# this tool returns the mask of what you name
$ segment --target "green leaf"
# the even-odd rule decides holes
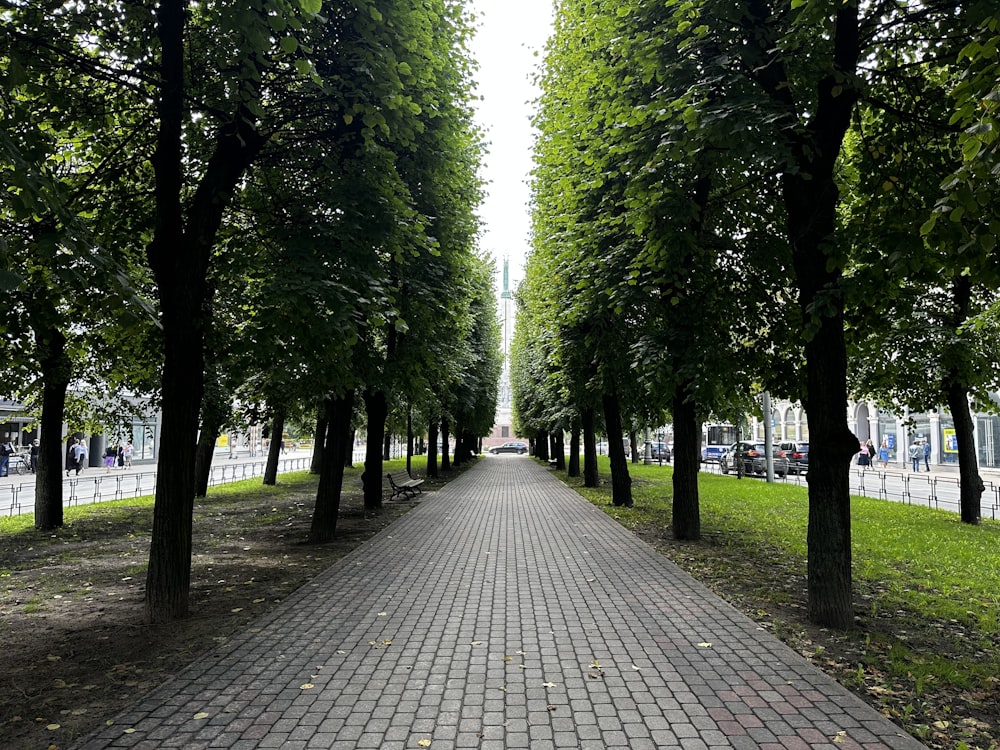
[[[977,137],[971,137],[966,140],[962,147],[963,159],[967,162],[971,161],[978,156],[982,148],[982,141]]]

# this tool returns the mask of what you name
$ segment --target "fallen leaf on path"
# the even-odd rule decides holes
[[[198,720],[207,718],[211,715],[207,712],[199,712],[199,713],[194,714],[193,719]]]

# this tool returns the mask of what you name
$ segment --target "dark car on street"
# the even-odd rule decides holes
[[[805,442],[796,442],[798,443],[783,444],[779,455],[787,459],[789,467],[789,473],[803,474],[808,472],[809,452],[809,443]]]
[[[502,453],[515,453],[519,455],[523,455],[527,453],[528,447],[526,443],[522,442],[512,441],[488,449],[488,452],[495,455]]]
[[[766,445],[762,443],[752,443],[744,441],[730,446],[720,459],[720,469],[723,474],[737,471],[741,462],[743,475],[764,475],[766,471]],[[776,446],[771,446],[774,475],[785,477],[789,472],[789,461],[779,453]]]
[[[670,447],[665,443],[657,443],[655,442],[650,444],[651,456],[652,460],[670,462],[672,457]]]

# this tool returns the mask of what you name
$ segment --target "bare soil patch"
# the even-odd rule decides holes
[[[190,617],[176,623],[154,626],[143,624],[142,609],[152,516],[151,505],[97,505],[86,519],[69,523],[58,531],[0,535],[0,747],[22,750],[61,750],[70,747],[203,654],[211,650],[282,601],[289,594],[413,507],[411,502],[385,503],[381,514],[365,513],[358,475],[346,478],[336,540],[326,545],[305,545],[315,498],[315,479],[279,480],[279,486],[198,500],[195,511]],[[443,483],[429,481],[423,486],[431,490]]]

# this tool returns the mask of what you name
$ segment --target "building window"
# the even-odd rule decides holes
[[[501,437],[504,438],[509,438],[510,436],[510,430],[509,426],[502,426],[501,429]]]

